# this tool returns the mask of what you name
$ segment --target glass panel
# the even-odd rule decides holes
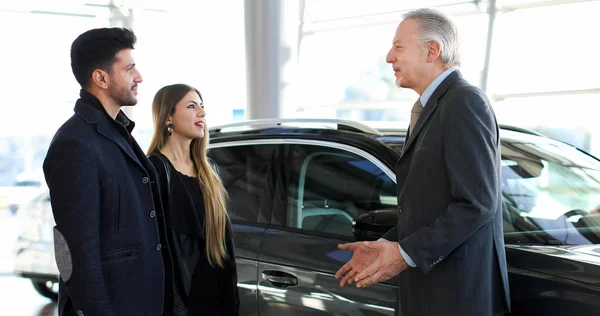
[[[444,5],[448,5],[460,3],[464,3],[464,1],[450,0],[422,0],[418,2],[406,1],[372,0],[373,1],[355,0],[329,0],[325,1],[319,0],[306,0],[305,11],[305,21],[307,22],[328,20],[367,15],[371,15],[399,11],[405,11],[419,7],[430,7]]]
[[[505,239],[507,243],[538,243],[581,244],[600,243],[600,162],[569,146],[556,142],[545,142],[543,143],[504,143],[502,151],[502,179]]]
[[[318,146],[298,145],[294,147],[290,167],[290,175],[288,197],[288,212],[286,222],[286,226],[325,233],[352,237],[352,220],[365,213],[374,210],[388,208],[393,208],[397,205],[396,196],[396,185],[385,173],[370,161],[356,154],[342,150]]]
[[[135,52],[136,63],[145,80],[140,86],[137,105],[131,108],[134,114],[133,119],[136,123],[134,135],[144,151],[150,142],[153,126],[151,106],[154,95],[161,87],[176,83],[184,83],[194,86],[201,92],[207,114],[207,128],[232,122],[234,115],[234,109],[245,111],[246,103],[246,74],[244,40],[244,8],[243,1],[210,2],[183,0],[175,1],[156,1],[155,5],[166,10],[135,10],[134,15],[134,26],[138,41]],[[152,2],[148,3],[144,2],[144,6],[153,6]]]
[[[209,155],[216,165],[223,182],[225,188],[229,195],[229,205],[228,210],[232,221],[238,220],[256,222],[260,213],[261,199],[266,183],[266,177],[275,145],[256,145],[254,146],[239,146],[219,148],[214,148],[209,151]]]
[[[392,68],[385,60],[393,39],[398,21],[357,27],[350,27],[332,31],[322,31],[306,35],[302,39],[298,58],[297,75],[291,82],[292,93],[284,96],[283,105],[292,113],[297,112],[296,116],[313,117],[333,117],[363,121],[394,121],[409,122],[410,110],[418,96],[413,90],[396,88],[394,74]],[[485,46],[488,16],[484,14],[455,17],[462,41],[461,45],[462,61],[461,72],[473,85],[479,85],[485,54]]]
[[[597,116],[592,114],[590,108],[600,103],[600,94],[582,94],[578,95],[546,96],[519,98],[509,98],[495,103],[494,109],[499,122],[536,130],[551,138],[559,139],[598,156],[600,155],[600,129]]]
[[[595,30],[600,29],[600,21],[596,18],[600,9],[600,1],[588,2],[540,7],[506,12],[497,16],[494,38],[490,77],[490,91],[497,93],[510,93],[552,91],[598,88],[597,75],[600,71],[600,64],[583,57],[590,53],[589,49],[594,50],[594,45],[589,46],[591,39],[596,37]]]

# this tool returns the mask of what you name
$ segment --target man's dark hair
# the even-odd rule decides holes
[[[83,89],[88,88],[91,82],[91,75],[95,69],[101,69],[111,73],[113,64],[116,60],[116,56],[122,49],[133,49],[136,42],[136,37],[132,30],[124,28],[100,28],[87,31],[76,38],[72,44],[70,53],[71,59],[71,65],[74,76]]]

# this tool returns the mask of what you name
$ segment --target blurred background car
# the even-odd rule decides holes
[[[17,221],[20,226],[20,230],[14,246],[14,273],[22,277],[30,279],[35,290],[43,296],[56,301],[58,297],[58,277],[59,273],[54,256],[53,231],[54,221],[51,208],[48,188],[44,188],[38,195],[22,207],[17,216]]]
[[[34,173],[21,173],[17,175],[16,179],[11,186],[0,187],[0,209],[2,208],[1,205],[3,199],[7,205],[12,215],[16,214],[20,207],[28,203],[33,199],[41,192],[42,192],[45,186],[45,182],[42,174]]]

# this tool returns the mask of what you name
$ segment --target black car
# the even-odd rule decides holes
[[[402,130],[376,130],[355,122],[335,120],[279,120],[241,122],[212,129],[210,157],[218,167],[231,201],[230,213],[234,226],[243,315],[393,315],[396,293],[394,280],[359,290],[353,286],[341,288],[333,275],[352,255],[337,249],[339,243],[376,239],[395,224],[397,203],[394,169],[406,135]],[[594,157],[571,146],[525,129],[501,126],[504,228],[512,304],[512,315],[600,315],[600,213],[600,162]]]
[[[217,167],[230,197],[229,211],[233,224],[242,315],[393,315],[397,291],[394,279],[362,289],[352,286],[340,287],[334,273],[351,258],[351,253],[338,250],[337,244],[362,240],[375,240],[396,223],[397,200],[394,169],[405,139],[405,132],[398,130],[377,130],[355,122],[341,120],[278,119],[241,122],[211,129],[210,157]],[[573,147],[528,130],[503,125],[501,129],[504,231],[509,274],[513,315],[600,315],[600,198],[600,161]],[[20,239],[17,261],[35,269],[16,271],[26,277],[45,275],[57,268],[40,270],[39,263],[31,266],[28,255],[35,248],[51,255],[52,243],[48,238],[33,241],[38,234],[23,234]],[[51,218],[42,224],[48,228],[39,231],[51,231]],[[56,282],[57,276],[48,277],[47,285]]]

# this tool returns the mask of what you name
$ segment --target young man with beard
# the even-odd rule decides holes
[[[161,210],[154,168],[131,134],[134,124],[121,110],[121,106],[134,106],[137,102],[138,85],[143,80],[136,66],[133,54],[136,37],[132,31],[122,28],[103,28],[90,30],[80,35],[73,43],[71,49],[71,66],[75,77],[82,88],[74,109],[75,114],[61,126],[52,140],[43,167],[50,194],[53,213],[56,224],[54,231],[56,261],[60,272],[59,293],[59,315],[162,315],[164,301],[165,267],[170,266],[167,259],[164,264],[161,253],[166,251],[159,239],[159,229],[165,229],[158,216]]]

